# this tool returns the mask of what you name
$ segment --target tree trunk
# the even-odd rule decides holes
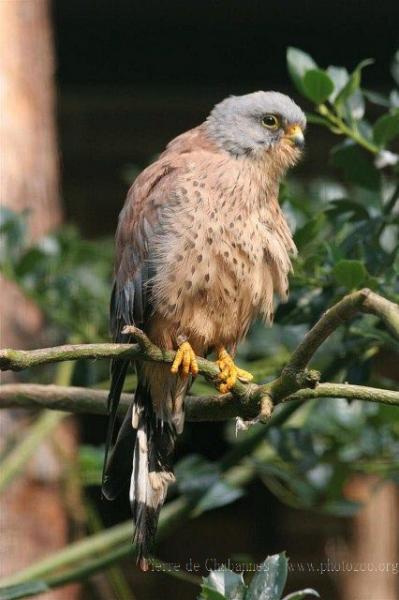
[[[348,498],[365,503],[364,507],[353,519],[350,535],[350,540],[345,552],[346,571],[339,574],[340,578],[343,600],[397,600],[399,592],[397,570],[398,566],[399,546],[398,532],[399,528],[398,491],[394,483],[384,483],[376,477],[363,475],[353,478],[348,487]]]
[[[58,187],[58,158],[55,122],[54,59],[48,0],[1,0],[0,5],[0,70],[1,76],[0,137],[2,145],[0,167],[1,184],[0,195],[1,205],[16,211],[28,210],[29,235],[33,241],[61,223],[62,213]],[[60,487],[61,465],[48,441],[42,445],[27,471],[13,482],[0,498],[1,540],[0,561],[2,576],[14,573],[46,554],[65,545],[68,538],[68,524]],[[0,282],[1,346],[28,347],[36,343],[42,327],[42,317],[37,307],[23,295],[16,285],[2,278]],[[0,447],[4,445],[10,433],[22,427],[25,419],[17,418],[21,413],[0,411]],[[73,429],[70,425],[60,425],[57,437],[63,440],[64,447],[73,453],[75,445]],[[71,587],[46,594],[47,599],[72,600],[77,594],[77,587]]]

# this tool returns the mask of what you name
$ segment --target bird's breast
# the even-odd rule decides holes
[[[273,286],[270,271],[264,259],[264,227],[256,214],[250,214],[235,210],[226,211],[215,208],[209,211],[191,210],[186,207],[172,226],[168,235],[159,241],[157,270],[152,289],[156,308],[164,317],[176,323],[177,329],[187,335],[202,336],[205,347],[221,344],[228,345],[234,344],[245,335],[250,323],[265,302],[271,312]]]

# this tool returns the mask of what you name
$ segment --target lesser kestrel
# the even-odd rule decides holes
[[[135,525],[135,538],[141,568],[147,569],[147,558],[155,534],[160,509],[165,499],[168,483],[174,480],[172,461],[175,440],[184,423],[184,397],[198,369],[196,357],[215,351],[220,371],[220,392],[228,392],[238,378],[249,380],[252,376],[234,365],[233,358],[238,342],[244,338],[253,319],[259,315],[270,324],[273,319],[273,297],[275,293],[284,301],[287,297],[291,260],[296,251],[289,228],[278,203],[279,183],[286,170],[298,161],[304,142],[305,115],[289,97],[280,93],[259,91],[248,95],[228,98],[216,105],[205,122],[171,141],[159,158],[139,175],[130,189],[117,228],[115,280],[111,305],[111,322],[114,341],[121,342],[130,340],[122,331],[125,325],[137,325],[160,348],[178,350],[173,365],[140,362],[136,364],[138,383],[132,404],[104,468],[103,494],[112,500],[130,478],[130,499]],[[126,360],[116,359],[112,365],[109,441],[112,437],[118,403],[128,365]]]

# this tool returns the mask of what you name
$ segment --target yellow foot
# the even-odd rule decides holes
[[[195,354],[191,346],[188,342],[183,342],[179,347],[176,353],[176,355],[171,368],[171,373],[176,374],[180,372],[180,375],[187,378],[189,374],[196,375],[198,374],[198,366]]]
[[[253,378],[252,374],[245,370],[238,368],[234,363],[233,359],[223,347],[218,352],[218,358],[216,362],[219,367],[220,371],[219,379],[220,381],[218,388],[221,393],[227,393],[235,384],[238,379],[247,382],[252,380]]]

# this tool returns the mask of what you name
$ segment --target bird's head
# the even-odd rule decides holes
[[[272,91],[266,92],[260,91],[241,96],[230,96],[215,106],[207,119],[206,124],[208,134],[218,146],[235,156],[244,156],[260,158],[266,155],[273,155],[283,170],[296,163],[300,156],[304,146],[304,132],[306,125],[306,118],[303,112],[295,102],[286,95]]]

